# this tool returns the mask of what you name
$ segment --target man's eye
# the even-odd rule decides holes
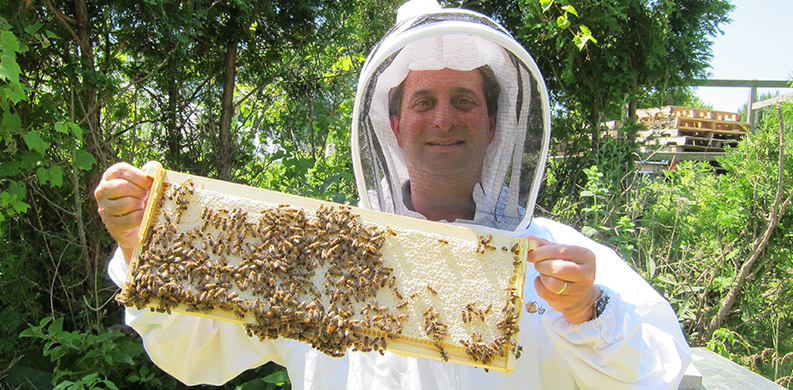
[[[454,100],[454,104],[456,108],[460,109],[465,110],[471,109],[477,106],[476,101],[470,98],[464,97],[459,97]]]
[[[430,109],[435,105],[435,101],[432,99],[419,99],[413,103],[413,109],[417,111],[425,111]]]

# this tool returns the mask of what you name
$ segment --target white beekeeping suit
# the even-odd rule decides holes
[[[524,297],[525,309],[521,318],[519,342],[525,350],[511,373],[494,372],[430,359],[348,351],[343,358],[332,358],[301,342],[285,339],[263,341],[248,337],[242,326],[183,314],[166,315],[127,308],[126,322],[142,335],[146,350],[157,365],[186,384],[223,384],[245,370],[271,361],[286,366],[294,389],[676,389],[690,358],[687,344],[671,306],[610,249],[592,241],[570,227],[531,215],[545,164],[550,134],[548,98],[544,83],[531,57],[503,28],[488,18],[470,11],[441,9],[435,1],[413,1],[400,8],[398,25],[374,48],[363,68],[356,98],[352,138],[356,176],[363,207],[424,218],[412,209],[407,185],[410,180],[405,160],[389,121],[389,93],[404,81],[410,71],[453,69],[466,72],[487,65],[493,72],[500,88],[495,132],[487,150],[481,177],[471,194],[476,208],[472,219],[458,220],[454,223],[481,225],[517,236],[533,235],[548,241],[585,247],[595,253],[597,268],[595,281],[610,299],[598,318],[579,324],[572,324],[537,295],[532,283],[539,273],[529,266]],[[120,249],[109,265],[109,274],[118,285],[123,284],[126,267]]]

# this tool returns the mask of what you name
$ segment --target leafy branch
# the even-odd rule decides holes
[[[578,31],[576,31],[572,28],[572,24],[570,16],[572,14],[577,18],[581,18],[573,5],[564,5],[560,7],[555,0],[539,0],[541,7],[542,5],[543,12],[548,12],[553,6],[562,14],[556,18],[557,27],[561,30],[568,30],[573,36],[572,40],[579,50],[588,49],[588,43],[591,42],[597,45],[597,41],[592,34],[591,30],[583,24],[577,25]]]

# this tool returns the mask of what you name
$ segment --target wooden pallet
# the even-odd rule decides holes
[[[675,117],[673,118],[659,118],[648,120],[644,122],[649,129],[660,129],[673,128],[702,131],[716,131],[726,133],[732,133],[740,135],[746,135],[746,129],[750,127],[748,123],[722,121],[710,119],[694,118]]]
[[[711,119],[721,121],[740,122],[741,117],[739,113],[718,111],[677,106],[663,106],[665,107],[643,109],[637,110],[637,117],[641,120],[650,120],[660,118],[684,117],[691,118]]]
[[[649,140],[660,137],[678,137],[687,136],[699,138],[703,138],[723,140],[740,141],[746,133],[744,132],[739,132],[716,130],[697,129],[685,128],[669,128],[665,129],[655,129],[642,131],[638,132],[639,139],[645,140]]]
[[[716,152],[723,153],[723,148],[718,148],[705,146],[695,145],[664,145],[659,147],[652,147],[650,146],[641,148],[641,153],[679,153],[702,152]]]
[[[741,122],[740,114],[736,113],[676,106],[664,106],[666,107],[637,110],[637,117],[649,129],[638,133],[637,138],[644,141],[646,146],[640,151],[649,158],[657,160],[685,160],[689,159],[700,160],[714,160],[714,156],[722,154],[725,146],[735,146],[746,134],[750,127],[749,123]]]
[[[510,372],[520,354],[516,332],[521,314],[527,252],[538,245],[531,240],[351,207],[154,168],[147,173],[154,179],[127,280],[117,299],[128,306],[146,307],[163,312],[178,312],[244,324],[252,335],[269,338],[288,337],[307,342],[326,353],[339,357],[352,347],[365,351],[387,351]]]
[[[667,145],[686,146],[699,147],[711,149],[723,150],[724,146],[728,145],[733,146],[737,145],[738,140],[729,140],[705,137],[687,136],[679,136],[675,137],[666,137],[650,138],[645,141],[645,145]]]

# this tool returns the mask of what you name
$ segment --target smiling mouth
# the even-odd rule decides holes
[[[456,141],[438,142],[429,142],[426,144],[433,146],[453,146],[463,144],[464,142],[460,140]]]

